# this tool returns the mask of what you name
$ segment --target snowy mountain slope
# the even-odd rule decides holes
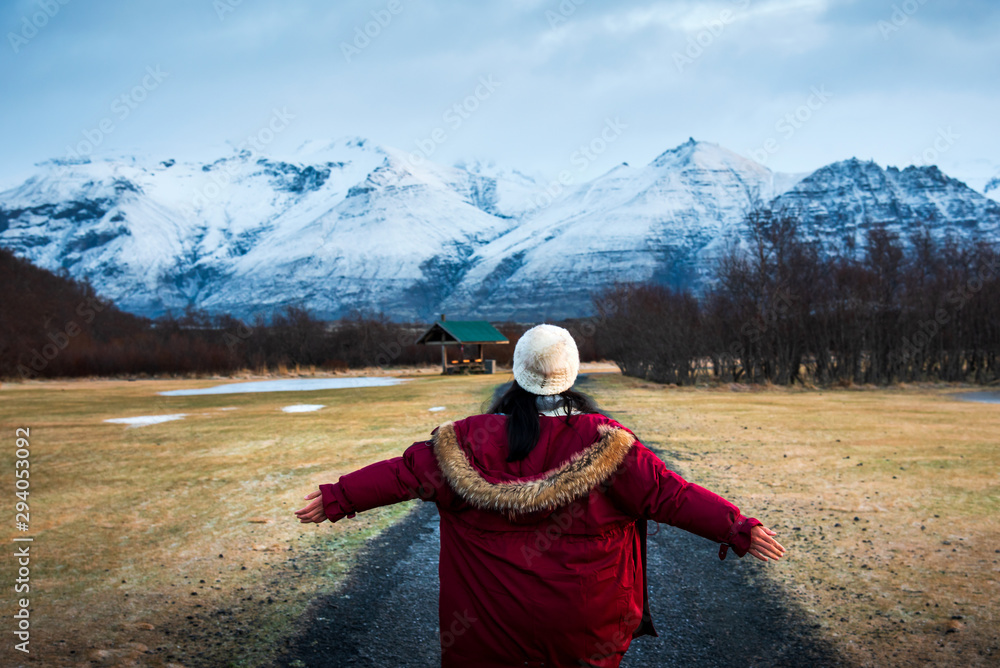
[[[354,307],[377,308],[390,304],[414,318],[433,311],[450,286],[459,280],[474,249],[507,230],[509,220],[483,212],[453,188],[462,179],[446,169],[434,167],[416,171],[407,164],[403,155],[389,150],[382,163],[338,199],[321,199],[322,206],[298,206],[280,214],[267,234],[252,250],[232,263],[233,276],[202,304],[212,310],[239,310],[246,301],[246,295],[253,294],[261,304],[276,305],[289,302],[289,285],[295,286],[294,297],[325,314],[342,314]]]
[[[1000,201],[1000,162],[995,161],[984,158],[957,161],[949,164],[946,173],[960,174],[960,180],[975,191],[995,201]]]
[[[589,294],[617,280],[658,280],[685,286],[695,280],[706,265],[698,260],[733,231],[733,226],[748,208],[756,194],[769,194],[773,179],[770,170],[713,144],[693,140],[664,153],[644,168],[621,165],[590,182],[577,187],[545,209],[536,210],[517,228],[479,249],[474,258],[475,266],[443,306],[446,311],[527,319],[532,313],[543,313],[552,318],[579,314],[581,306],[589,303]],[[504,299],[511,292],[520,296],[517,300]]]
[[[938,233],[949,232],[963,234],[975,230],[995,239],[1000,231],[1000,204],[979,194],[961,182],[945,175],[936,167],[882,168],[875,163],[851,159],[822,167],[803,179],[790,190],[776,198],[772,204],[777,208],[785,208],[797,214],[806,230],[819,237],[849,241],[859,244],[866,229],[875,224],[881,224],[905,236],[925,224]]]
[[[808,231],[828,239],[859,238],[866,226],[883,222],[903,233],[927,222],[937,231],[1000,237],[1000,205],[931,167],[896,169],[849,159],[804,175],[779,174],[714,144],[690,140],[638,168],[622,164],[593,180],[567,189],[551,202],[545,195],[546,183],[516,170],[482,162],[412,165],[407,154],[354,137],[332,142],[308,142],[287,155],[266,157],[233,152],[207,164],[130,157],[88,161],[49,161],[21,185],[0,194],[0,243],[42,266],[86,279],[124,309],[153,316],[191,306],[243,316],[289,304],[304,305],[323,317],[339,317],[356,308],[380,310],[399,319],[426,319],[441,311],[458,316],[534,320],[587,314],[592,292],[617,280],[651,280],[681,286],[699,286],[715,253],[739,232],[743,213],[757,200],[799,212]]]
[[[487,213],[507,218],[519,218],[535,208],[539,193],[542,189],[541,181],[518,170],[502,167],[492,162],[471,161],[459,163],[455,166],[462,178],[454,184],[455,192],[462,192],[468,201]]]
[[[468,172],[430,165],[412,169],[401,154],[354,139],[323,147],[303,147],[295,157],[310,160],[308,164],[232,155],[203,166],[166,161],[151,167],[119,162],[49,163],[41,173],[14,190],[0,194],[0,242],[48,269],[67,268],[73,276],[90,279],[100,290],[127,309],[152,315],[193,305],[213,310],[245,314],[250,306],[267,310],[288,303],[303,303],[331,317],[354,308],[438,301],[445,276],[454,281],[474,247],[494,238],[509,226],[509,219],[487,213],[477,206],[499,207],[499,201],[471,195]]]

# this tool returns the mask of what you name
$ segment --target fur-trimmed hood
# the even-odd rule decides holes
[[[461,497],[477,508],[501,512],[509,516],[550,511],[584,497],[617,471],[636,439],[627,430],[607,424],[598,425],[599,438],[590,445],[557,467],[537,477],[517,481],[490,482],[469,462],[451,421],[439,426],[432,438],[433,450],[439,466],[451,488]]]

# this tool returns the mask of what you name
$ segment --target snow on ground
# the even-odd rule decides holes
[[[158,393],[164,396],[180,396],[270,392],[303,391],[313,391],[317,390],[391,386],[406,382],[407,379],[370,377],[356,377],[350,378],[287,379],[224,384],[207,388],[171,390]]]
[[[995,404],[1000,404],[1000,392],[984,391],[978,392],[967,392],[954,395],[961,400],[980,403]]]
[[[152,415],[123,418],[105,419],[104,422],[130,425],[130,427],[138,427],[161,423],[169,421],[183,419],[188,414],[168,414],[166,415]]]
[[[286,406],[281,409],[283,412],[292,413],[310,412],[317,411],[325,407],[325,405],[311,404],[300,404],[294,405]]]

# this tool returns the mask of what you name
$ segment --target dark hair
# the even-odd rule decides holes
[[[528,456],[537,444],[540,434],[539,412],[536,402],[539,396],[524,389],[515,380],[497,387],[491,400],[483,412],[487,414],[507,414],[508,462],[519,461]],[[566,422],[571,420],[571,411],[582,413],[602,413],[593,399],[585,394],[570,389],[556,395],[562,399]]]

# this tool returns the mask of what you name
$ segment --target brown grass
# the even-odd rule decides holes
[[[649,444],[661,450],[688,479],[715,490],[776,530],[789,553],[783,562],[762,565],[800,603],[853,664],[869,666],[904,665],[996,665],[1000,652],[1000,512],[1000,406],[955,401],[944,388],[898,388],[887,390],[802,391],[772,388],[746,393],[719,389],[669,389],[621,377],[608,377],[600,384],[600,397]]]
[[[316,594],[332,590],[366,540],[410,509],[409,504],[374,511],[334,525],[300,525],[292,514],[308,491],[361,466],[398,453],[414,441],[424,439],[438,422],[475,412],[489,389],[467,378],[428,377],[395,387],[309,392],[173,397],[157,396],[161,390],[215,385],[221,381],[52,381],[0,387],[0,420],[7,443],[0,451],[0,468],[8,482],[8,504],[13,511],[14,428],[31,428],[31,543],[31,664],[86,665],[87,658],[108,665],[137,661],[142,664],[265,665],[292,629],[292,623]],[[101,422],[106,418],[188,412],[184,420],[135,428]],[[280,407],[299,403],[324,404],[328,407],[315,413],[283,414]],[[5,557],[0,574],[3,583],[13,582],[16,563]],[[22,660],[5,640],[0,664]],[[14,601],[5,596],[2,615],[9,623]],[[12,514],[2,537],[9,546],[14,535]],[[445,412],[429,413],[428,407],[446,405]]]
[[[312,597],[332,590],[367,539],[409,510],[409,503],[334,524],[299,526],[291,514],[307,491],[348,471],[400,452],[440,422],[474,413],[501,377],[423,377],[401,386],[360,390],[181,397],[158,397],[158,390],[213,385],[219,381],[64,381],[0,387],[0,418],[7,443],[0,451],[0,463],[12,497],[13,428],[31,426],[32,665],[165,665],[170,664],[267,665]],[[790,551],[786,561],[761,567],[798,600],[854,663],[865,665],[988,663],[997,657],[1000,538],[999,407],[958,402],[933,389],[738,392],[665,388],[614,375],[601,375],[585,387],[651,446],[661,449],[688,478],[722,494],[775,528]],[[186,412],[185,420],[138,428],[101,422],[107,417]],[[314,402],[328,407],[316,413],[284,414],[280,406]],[[0,575],[4,584],[13,581],[13,559],[4,558]],[[0,613],[9,625],[13,607],[8,596]],[[7,666],[11,643],[4,642],[0,662]],[[439,414],[426,411],[437,404],[449,407]]]

